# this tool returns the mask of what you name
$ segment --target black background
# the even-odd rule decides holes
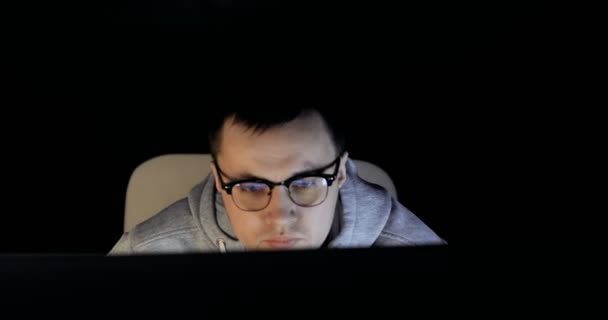
[[[154,156],[167,153],[208,152],[202,120],[214,107],[204,102],[220,79],[239,79],[244,75],[281,76],[297,85],[322,85],[349,123],[350,156],[374,162],[386,170],[396,183],[400,200],[442,236],[451,241],[452,221],[463,219],[482,199],[472,189],[473,171],[492,157],[492,143],[476,141],[512,113],[512,105],[522,95],[514,93],[533,89],[550,38],[542,19],[546,9],[538,5],[423,2],[415,4],[384,4],[351,2],[281,1],[126,1],[87,3],[28,3],[5,9],[3,80],[2,152],[5,172],[0,252],[101,253],[109,251],[122,232],[125,192],[130,173],[138,164]]]

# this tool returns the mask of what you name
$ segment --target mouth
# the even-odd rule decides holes
[[[262,241],[263,246],[270,248],[277,249],[287,249],[295,246],[297,242],[298,242],[302,239],[297,238],[283,237],[273,237]]]

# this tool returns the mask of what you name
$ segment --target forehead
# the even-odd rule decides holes
[[[220,133],[221,137],[218,155],[218,160],[221,164],[224,171],[233,173],[264,174],[263,176],[268,176],[267,172],[274,172],[313,169],[331,162],[336,156],[334,146],[324,121],[318,113],[309,113],[301,116],[289,122],[269,128],[263,131],[257,131],[242,124],[236,123],[231,119],[226,120]]]

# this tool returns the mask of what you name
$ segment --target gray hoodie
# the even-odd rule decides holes
[[[238,241],[226,236],[221,230],[218,225],[233,238],[236,238],[232,229],[220,196],[216,191],[213,177],[211,173],[203,182],[193,188],[188,197],[178,201],[166,208],[156,215],[134,227],[131,231],[124,233],[109,254],[162,254],[239,251],[243,251],[245,247]],[[340,190],[340,200],[336,210],[338,214],[331,233],[331,240],[327,246],[331,248],[366,247],[377,246],[401,246],[445,244],[443,240],[410,211],[396,200],[382,187],[369,183],[358,176],[356,165],[350,159],[347,163],[347,172],[348,178]]]

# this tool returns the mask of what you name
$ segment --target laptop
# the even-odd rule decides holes
[[[114,301],[130,301],[137,300],[159,303],[180,303],[184,298],[195,300],[200,304],[215,306],[230,301],[230,303],[280,301],[287,303],[300,299],[311,299],[318,302],[334,302],[337,296],[354,301],[384,301],[388,299],[404,299],[404,293],[433,294],[447,285],[448,253],[447,245],[434,246],[265,252],[220,253],[176,255],[109,256],[93,255],[38,255],[0,256],[0,287],[14,298],[31,299],[32,293],[39,298],[51,297],[72,300],[85,300],[86,295],[103,292]],[[396,296],[391,291],[402,292]]]

